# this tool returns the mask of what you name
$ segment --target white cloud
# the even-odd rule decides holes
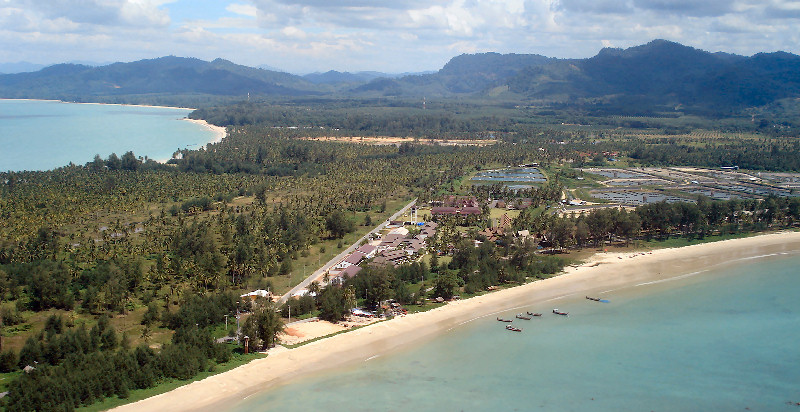
[[[288,38],[303,39],[307,38],[307,33],[302,30],[293,26],[289,26],[282,29],[281,33]]]
[[[258,13],[258,8],[253,5],[234,3],[227,6],[226,10],[236,14],[256,18]]]
[[[47,2],[32,0],[7,0],[0,4],[0,19],[5,19],[7,24],[2,26],[7,30],[37,31],[52,33],[85,33],[90,36],[92,32],[106,28],[132,28],[136,29],[165,28],[171,23],[167,10],[160,7],[170,2],[161,0],[52,0]]]
[[[454,55],[465,52],[534,53],[557,57],[589,57],[605,46],[627,47],[642,44],[656,38],[664,38],[702,49],[747,54],[781,49],[796,53],[800,51],[800,2],[793,0],[395,0],[221,0],[205,15],[200,9],[214,1],[171,0],[0,0],[0,60],[12,61],[25,60],[47,63],[57,60],[130,60],[172,54],[210,59],[221,57],[249,65],[267,64],[296,71],[347,70],[417,71],[437,69]],[[191,7],[191,17],[179,14]]]

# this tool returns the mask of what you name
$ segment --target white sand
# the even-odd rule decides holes
[[[211,144],[218,143],[222,141],[227,135],[227,131],[225,127],[218,126],[210,124],[204,120],[184,118],[184,120],[197,124],[201,125],[214,132],[215,136],[213,140],[209,142]]]
[[[800,251],[800,232],[784,232],[673,249],[662,249],[644,253],[601,253],[594,256],[585,264],[569,268],[560,276],[461,301],[453,302],[433,310],[379,323],[310,343],[295,349],[279,351],[235,369],[117,409],[127,411],[186,411],[199,409],[218,411],[250,395],[290,381],[299,376],[361,361],[412,344],[418,344],[433,338],[439,333],[479,318],[516,308],[549,305],[549,301],[568,296],[578,296],[605,293],[625,287],[667,279],[713,267],[722,267],[755,257]]]

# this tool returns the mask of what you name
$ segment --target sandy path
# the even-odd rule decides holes
[[[515,308],[547,305],[549,301],[572,295],[590,295],[639,284],[653,282],[703,270],[712,266],[735,265],[738,261],[787,252],[800,252],[800,232],[780,233],[643,253],[603,253],[596,255],[583,265],[566,269],[566,273],[560,276],[473,298],[448,304],[433,310],[380,323],[311,343],[295,349],[278,352],[235,369],[117,409],[128,411],[184,411],[201,409],[218,412],[250,395],[287,382],[299,376],[365,360],[403,346],[422,343],[442,332],[472,320]]]

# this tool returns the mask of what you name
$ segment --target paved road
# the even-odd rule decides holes
[[[367,239],[368,236],[378,232],[387,226],[390,221],[395,220],[416,204],[417,199],[414,199],[408,204],[368,233],[356,241],[345,250],[333,258],[284,295],[277,301],[279,306],[286,302],[293,294],[300,290],[308,287],[314,280],[318,280],[322,278],[324,273],[329,270],[344,259],[357,248],[360,243]]]

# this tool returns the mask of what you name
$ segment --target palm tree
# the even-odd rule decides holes
[[[314,297],[316,303],[318,297],[319,297],[321,289],[320,284],[319,282],[315,280],[310,283],[308,289],[310,294]]]

